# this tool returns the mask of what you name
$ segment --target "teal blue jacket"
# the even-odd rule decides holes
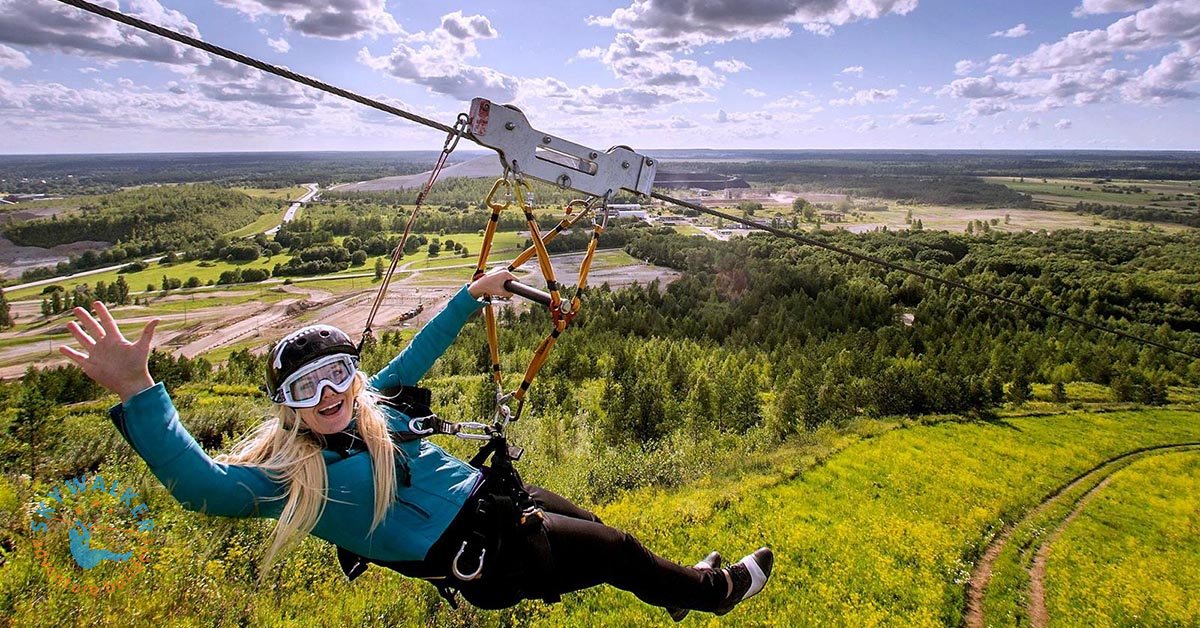
[[[397,475],[402,475],[406,465],[410,483],[397,478],[397,502],[372,534],[367,534],[372,520],[374,495],[371,458],[366,450],[353,451],[347,458],[332,450],[323,450],[328,476],[328,500],[312,534],[367,558],[388,561],[420,561],[458,513],[481,479],[480,472],[424,438],[400,443],[407,460],[397,460]],[[164,386],[160,382],[110,409],[110,416],[120,432],[184,509],[218,516],[279,518],[287,496],[287,488],[255,466],[218,463],[211,459],[180,422],[177,412]],[[388,365],[369,380],[374,389],[416,384],[456,338],[470,316],[482,307],[463,287]],[[409,416],[381,404],[393,431],[409,432]]]

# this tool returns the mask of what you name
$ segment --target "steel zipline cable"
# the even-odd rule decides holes
[[[970,285],[963,282],[945,278],[793,232],[766,225],[657,192],[651,192],[652,198],[757,229],[811,246],[817,247],[861,261],[922,278],[939,284],[1078,324],[1091,329],[1195,359],[1200,359],[1200,355],[1151,339],[1137,336],[1061,312]],[[443,124],[404,110],[294,72],[159,26],[85,0],[57,0],[57,1],[103,17],[257,69],[447,133],[475,140],[468,131]]]

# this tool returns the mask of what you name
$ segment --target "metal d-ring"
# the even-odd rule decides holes
[[[451,564],[453,575],[460,580],[465,581],[471,581],[479,578],[481,574],[486,554],[486,548],[482,548],[479,556],[477,568],[472,572],[468,574],[463,574],[459,567],[459,561],[468,547],[468,541],[463,541]]]
[[[430,418],[432,418],[436,415],[429,415],[431,416],[413,418],[408,422],[409,431],[415,435],[422,436],[433,434],[436,430],[432,427],[417,428],[419,425],[423,425],[423,421]]]

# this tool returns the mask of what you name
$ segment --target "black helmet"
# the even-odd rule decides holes
[[[287,378],[303,366],[316,359],[329,355],[340,354],[359,355],[358,349],[347,334],[338,328],[329,325],[319,324],[302,328],[281,339],[270,352],[266,369],[265,393],[274,400],[279,393],[279,388]]]

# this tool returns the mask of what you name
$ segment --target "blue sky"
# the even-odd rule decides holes
[[[536,127],[600,149],[623,143],[637,148],[1200,149],[1200,3],[1195,0],[740,0],[626,0],[622,2],[398,2],[394,0],[101,0],[103,4],[450,124],[474,95],[519,105]],[[440,133],[109,23],[52,0],[0,0],[0,153],[264,150],[391,150],[440,148]]]

